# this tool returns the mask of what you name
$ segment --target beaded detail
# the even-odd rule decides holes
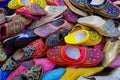
[[[23,47],[24,54],[23,58],[20,60],[22,61],[26,60],[30,58],[31,58],[31,57],[33,54],[35,50],[34,47],[25,47],[24,49]]]
[[[16,68],[19,64],[12,59],[12,57],[8,58],[10,59],[6,59],[8,60],[2,65],[1,70],[4,71],[12,70]]]
[[[64,29],[60,29],[58,32],[58,33],[53,34],[48,37],[46,41],[46,43],[47,45],[52,47],[53,46],[57,45],[60,41],[64,39],[64,37],[68,34],[69,30],[62,28]]]
[[[88,41],[85,42],[84,45],[92,45],[90,44],[95,45],[101,42],[102,40],[102,36],[95,31],[89,31],[90,36],[88,40]],[[94,42],[94,43],[93,44],[93,42]]]
[[[26,71],[21,74],[23,76],[27,78],[27,80],[39,80],[40,79],[43,72],[42,67],[41,65],[36,65],[31,68],[31,69]]]
[[[39,34],[41,34],[39,36],[43,37],[44,36],[45,37],[54,32],[55,30],[55,29],[50,27],[49,25],[44,25],[46,26],[42,26],[40,27],[35,29],[35,31]]]
[[[12,22],[8,22],[6,27],[9,29],[7,29],[8,31],[7,36],[12,36],[16,34],[16,33],[20,33],[24,28],[24,24],[20,21],[16,21]]]
[[[107,20],[106,22],[102,27],[103,30],[104,28],[104,32],[107,33],[112,36],[118,36],[119,35],[119,31],[118,28],[115,28],[115,24],[114,24],[113,20],[109,20],[111,19]]]
[[[108,2],[104,8],[100,10],[98,10],[98,11],[101,15],[105,15],[111,17],[117,17],[118,16],[120,11],[119,10],[117,7],[112,4],[113,3]],[[96,11],[96,12],[97,12],[97,11]]]
[[[48,50],[47,55],[48,58],[53,61],[54,59],[54,62],[62,62],[60,63],[65,62],[61,56],[60,52],[61,48],[61,46],[55,46],[55,47]]]
[[[101,50],[88,48],[88,54],[87,58],[85,62],[85,64],[94,64],[102,61],[103,57],[103,52]]]

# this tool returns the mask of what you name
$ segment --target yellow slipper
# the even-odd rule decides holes
[[[43,8],[45,8],[46,4],[47,5],[45,0],[12,0],[8,3],[8,7],[11,9],[17,9],[21,7],[23,7],[29,4],[30,3],[35,3],[39,5]]]
[[[89,30],[91,29],[87,27],[80,24],[75,24],[77,25],[73,26],[72,30],[68,33],[72,33],[76,31],[83,30]]]
[[[77,80],[77,78],[79,78],[81,76],[90,76],[95,74],[103,70],[105,68],[103,67],[93,67],[91,68],[66,68],[66,72],[65,73],[61,78],[60,80]]]
[[[64,39],[67,44],[71,44],[84,45],[91,46],[99,44],[102,40],[102,36],[95,31],[94,31],[81,30],[77,31],[76,31],[70,34],[67,35],[67,37],[66,35]]]

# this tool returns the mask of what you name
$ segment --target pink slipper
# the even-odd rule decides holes
[[[114,68],[119,67],[120,65],[120,54],[109,66],[109,67]]]
[[[60,19],[58,20],[57,20],[53,22],[47,24],[39,27],[40,28],[36,28],[34,31],[35,34],[41,37],[45,38],[49,35],[55,32],[61,28],[65,28],[69,30],[73,29],[72,28],[72,25],[65,20],[64,19]]]
[[[12,80],[13,77],[17,76],[23,72],[30,69],[33,65],[36,65],[41,64],[43,67],[43,72],[46,72],[52,70],[55,66],[55,64],[50,61],[46,58],[38,58],[40,59],[36,59],[24,62],[14,71],[10,74],[6,80]],[[24,64],[27,62],[31,62],[27,64],[28,65]],[[29,65],[29,68],[26,67]]]
[[[100,43],[94,46],[95,49],[103,50],[106,43],[106,40],[104,38]]]
[[[77,23],[78,17],[77,15],[73,13],[70,9],[67,9],[63,14],[63,18],[68,21],[73,23]]]

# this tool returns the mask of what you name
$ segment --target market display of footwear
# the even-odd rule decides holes
[[[120,0],[0,0],[0,80],[119,80],[120,78]]]

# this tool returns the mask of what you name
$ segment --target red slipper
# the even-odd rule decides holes
[[[27,45],[35,48],[34,54],[33,52],[32,58],[35,58],[44,56],[46,53],[47,47],[43,41],[42,38],[39,39],[30,43],[31,44]]]
[[[47,57],[53,62],[57,64],[62,66],[71,65],[78,65],[86,67],[96,66],[97,65],[101,62],[103,58],[103,54],[102,51],[95,49],[88,48],[84,47],[74,46],[55,46],[57,47],[50,48],[47,52]]]

